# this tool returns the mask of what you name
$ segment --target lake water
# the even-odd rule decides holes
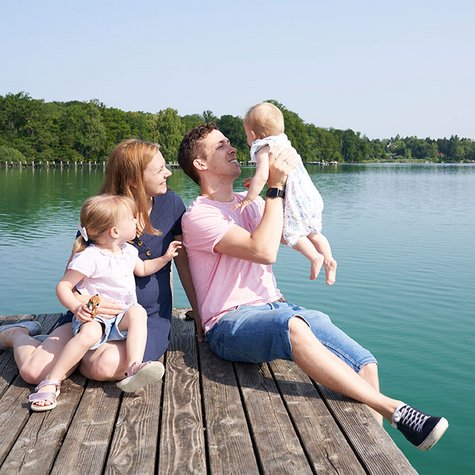
[[[313,167],[308,169],[325,201],[324,232],[331,242],[339,267],[335,286],[327,288],[322,278],[312,282],[308,280],[308,264],[298,253],[282,247],[275,269],[280,289],[289,300],[326,311],[340,327],[373,351],[379,360],[382,390],[393,397],[402,399],[420,408],[446,417],[451,425],[444,439],[429,453],[421,453],[410,445],[397,431],[387,427],[389,433],[421,474],[475,474],[473,397],[475,390],[474,274],[475,262],[475,167],[459,165],[368,165],[364,166]],[[0,314],[62,312],[55,295],[55,284],[62,275],[76,230],[80,205],[85,198],[97,192],[104,171],[100,169],[0,169]],[[170,186],[181,194],[187,204],[197,195],[197,188],[177,169],[169,181]],[[175,306],[187,306],[183,292],[177,284]],[[243,169],[243,177],[251,175],[252,169]]]

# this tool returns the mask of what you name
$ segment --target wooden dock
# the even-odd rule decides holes
[[[43,413],[31,413],[27,398],[33,388],[20,378],[11,351],[0,352],[0,474],[157,474],[329,474],[412,474],[417,473],[384,430],[375,421],[365,406],[338,395],[311,381],[294,363],[280,360],[262,365],[228,363],[212,354],[206,342],[198,344],[195,338],[193,322],[184,319],[184,310],[177,310],[173,319],[171,344],[163,360],[167,370],[163,380],[132,395],[121,393],[113,383],[101,383],[87,380],[77,372],[64,382],[56,410]],[[47,331],[51,331],[60,314],[0,317],[0,324],[17,320],[37,318]]]

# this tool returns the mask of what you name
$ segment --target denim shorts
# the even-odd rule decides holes
[[[299,316],[307,323],[314,334],[322,344],[357,372],[361,370],[366,364],[377,362],[374,356],[332,323],[328,315],[318,311],[306,309],[288,302],[279,301],[267,304],[254,306],[241,306],[223,315],[220,319],[207,333],[207,337],[211,350],[224,360],[239,362],[261,363],[279,359],[293,360],[293,354],[290,340],[289,321],[293,316]]]
[[[115,318],[107,318],[100,316],[96,316],[94,320],[100,322],[103,328],[103,332],[101,338],[89,350],[94,350],[98,348],[108,341],[116,341],[125,340],[127,337],[127,331],[122,331],[119,329],[119,325],[125,314],[134,304],[132,304],[123,309]],[[73,335],[76,335],[79,331],[83,323],[74,316],[72,322]]]

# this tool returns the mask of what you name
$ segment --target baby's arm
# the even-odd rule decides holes
[[[269,147],[265,146],[257,152],[256,157],[257,166],[256,167],[256,172],[253,178],[251,179],[249,188],[245,198],[232,209],[244,208],[257,198],[263,189],[268,179],[269,171]]]
[[[83,304],[80,299],[78,299],[75,293],[75,287],[80,281],[84,279],[85,275],[75,270],[68,269],[59,282],[56,287],[56,293],[62,305],[64,306],[72,312],[82,321],[90,321],[94,318],[91,317],[91,312],[87,304]]]
[[[170,261],[178,255],[178,250],[182,248],[182,243],[179,241],[172,241],[164,255],[160,257],[143,261],[143,260],[137,257],[137,262],[134,269],[134,274],[140,277],[148,276],[156,272],[166,265]]]

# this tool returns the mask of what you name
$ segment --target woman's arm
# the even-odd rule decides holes
[[[195,321],[196,333],[199,342],[203,341],[203,331],[199,314],[198,309],[196,295],[190,272],[187,253],[184,247],[179,250],[178,254],[174,259],[178,274],[184,290],[193,311],[193,317]],[[183,237],[180,235],[175,237],[175,239],[181,241]]]

